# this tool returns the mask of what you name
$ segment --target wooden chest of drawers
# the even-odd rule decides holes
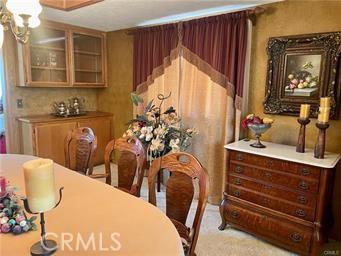
[[[328,232],[332,219],[330,201],[332,193],[333,179],[335,167],[340,158],[339,154],[327,153],[325,159],[315,159],[310,149],[305,153],[297,153],[294,147],[271,143],[266,143],[267,149],[258,149],[250,147],[250,142],[239,141],[225,146],[227,150],[227,168],[224,198],[220,207],[222,222],[220,229],[224,229],[227,223],[237,228],[259,236],[275,244],[297,253],[305,255],[319,255],[321,248],[326,240]]]

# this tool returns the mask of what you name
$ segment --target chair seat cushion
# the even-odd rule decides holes
[[[190,232],[190,228],[184,225],[180,222],[174,219],[170,218],[173,224],[176,228],[181,238],[182,243],[185,253],[186,253],[189,248],[190,244],[190,236],[189,238]]]

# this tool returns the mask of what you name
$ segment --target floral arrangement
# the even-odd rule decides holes
[[[128,124],[129,126],[127,130],[123,135],[123,137],[128,137],[135,136],[143,143],[147,150],[147,154],[150,159],[164,155],[170,152],[177,152],[186,150],[191,143],[192,136],[198,133],[195,128],[191,128],[185,129],[181,128],[181,119],[174,108],[170,107],[165,111],[161,113],[161,108],[163,101],[170,97],[171,93],[166,97],[160,93],[157,98],[161,101],[158,107],[154,105],[152,99],[146,106],[142,115],[137,115],[135,119],[130,120]],[[141,103],[143,107],[143,99],[136,94],[132,94],[131,96],[133,104],[137,106]]]
[[[15,188],[6,185],[6,192],[0,195],[0,233],[12,233],[17,235],[26,232],[37,229],[35,222],[36,217],[34,216],[29,219],[26,216],[25,212],[21,210],[19,203],[18,205],[19,199],[15,192]]]
[[[266,117],[264,118],[259,118],[261,117],[254,115],[256,114],[248,114],[246,118],[242,120],[241,124],[244,129],[246,129],[248,128],[248,124],[271,124],[275,121],[274,120]]]
[[[314,76],[309,72],[305,70],[297,72],[293,72],[288,75],[288,85],[284,88],[287,90],[292,90],[292,91],[298,88],[298,89],[313,88],[317,87],[318,83],[318,76]],[[301,67],[304,69],[311,69],[313,68],[313,64],[311,62],[307,62]]]

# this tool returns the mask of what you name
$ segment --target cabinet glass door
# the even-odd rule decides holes
[[[31,32],[29,49],[30,58],[28,61],[30,62],[31,76],[28,80],[29,83],[36,84],[47,84],[45,85],[54,84],[67,85],[68,81],[68,71],[67,46],[67,35],[66,31],[53,28],[42,27],[34,29]]]
[[[103,52],[102,48],[103,44],[103,37],[93,36],[77,33],[73,33],[73,39],[74,73],[74,83],[80,85],[84,84],[93,85],[99,85],[104,83],[103,64]]]

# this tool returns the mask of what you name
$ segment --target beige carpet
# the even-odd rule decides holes
[[[201,225],[199,237],[196,249],[197,256],[269,256],[267,255],[276,256],[296,255],[268,243],[244,232],[228,227],[223,231],[218,230],[218,226],[220,225],[220,219],[219,208],[215,205],[207,204]],[[162,192],[157,193],[157,205],[161,210],[165,211],[165,194],[164,187],[162,187]],[[141,191],[141,197],[148,202],[148,191],[147,180],[145,177]],[[196,201],[194,201],[192,205],[188,221],[188,225],[192,224],[196,207]],[[112,184],[117,184],[117,172],[113,171]],[[103,172],[103,166],[99,166],[95,168],[95,173],[99,173]],[[115,170],[115,166],[113,166],[113,170]],[[339,248],[340,243],[337,243]]]

